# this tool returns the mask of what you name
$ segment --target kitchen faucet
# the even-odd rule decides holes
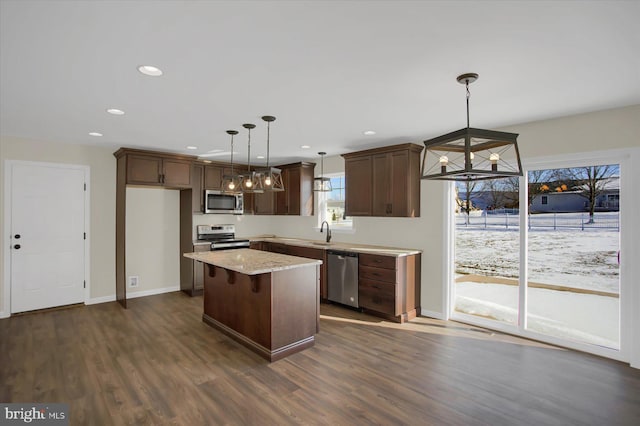
[[[329,243],[331,239],[331,233],[330,229],[329,224],[327,221],[323,221],[321,225],[320,233],[321,232],[322,234],[324,227],[325,223],[327,226],[327,231],[326,242]]]

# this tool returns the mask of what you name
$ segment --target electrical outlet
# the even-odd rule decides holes
[[[128,279],[129,287],[138,287],[139,283],[139,277],[137,276],[129,276]]]

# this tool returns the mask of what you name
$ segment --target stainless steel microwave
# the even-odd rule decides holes
[[[244,207],[243,200],[243,193],[236,194],[224,193],[218,190],[204,190],[204,209],[203,213],[208,214],[243,214]]]

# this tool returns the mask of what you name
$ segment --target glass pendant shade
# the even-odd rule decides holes
[[[260,169],[259,171],[261,178],[264,191],[280,192],[285,190],[283,181],[280,169],[271,167],[267,169]]]
[[[264,193],[263,186],[260,174],[254,171],[249,172],[241,174],[240,190],[245,193]]]
[[[321,170],[320,177],[314,178],[313,187],[313,192],[332,192],[332,187],[331,183],[330,178],[324,177],[323,166],[323,159],[327,152],[320,152],[318,153],[321,157]]]
[[[517,176],[522,176],[522,168],[517,143],[518,134],[473,128],[469,127],[469,94],[468,85],[478,79],[478,74],[469,73],[458,76],[457,81],[467,85],[467,127],[426,141],[421,174],[423,179],[463,181],[493,179]]]
[[[240,186],[241,176],[234,173],[233,152],[234,154],[234,140],[233,142],[234,135],[238,135],[238,132],[234,130],[228,130],[227,133],[231,135],[231,174],[227,175],[223,175],[221,183],[221,188],[222,192],[227,193],[236,193],[240,192]]]
[[[270,123],[277,119],[273,116],[263,116],[262,118],[267,124],[267,145],[266,168],[257,170],[260,176],[263,191],[274,192],[280,192],[285,190],[280,168],[270,167],[269,163],[270,147]]]
[[[314,185],[313,190],[316,192],[330,192],[332,191],[332,187],[331,183],[330,178],[324,177],[317,177],[319,178],[314,178]]]

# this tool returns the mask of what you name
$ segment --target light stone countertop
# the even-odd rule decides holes
[[[312,240],[297,238],[278,237],[272,234],[266,235],[250,237],[243,237],[253,242],[258,242],[262,241],[278,243],[295,246],[316,248],[326,250],[335,250],[359,253],[380,255],[398,257],[413,255],[422,253],[422,251],[417,249],[388,247],[355,243],[337,242],[333,242],[327,243],[323,240]]]
[[[184,253],[185,257],[190,258],[194,260],[213,265],[247,275],[253,275],[291,269],[318,265],[322,264],[322,260],[317,260],[262,251],[249,249],[234,249],[232,250],[224,250],[190,253]]]

